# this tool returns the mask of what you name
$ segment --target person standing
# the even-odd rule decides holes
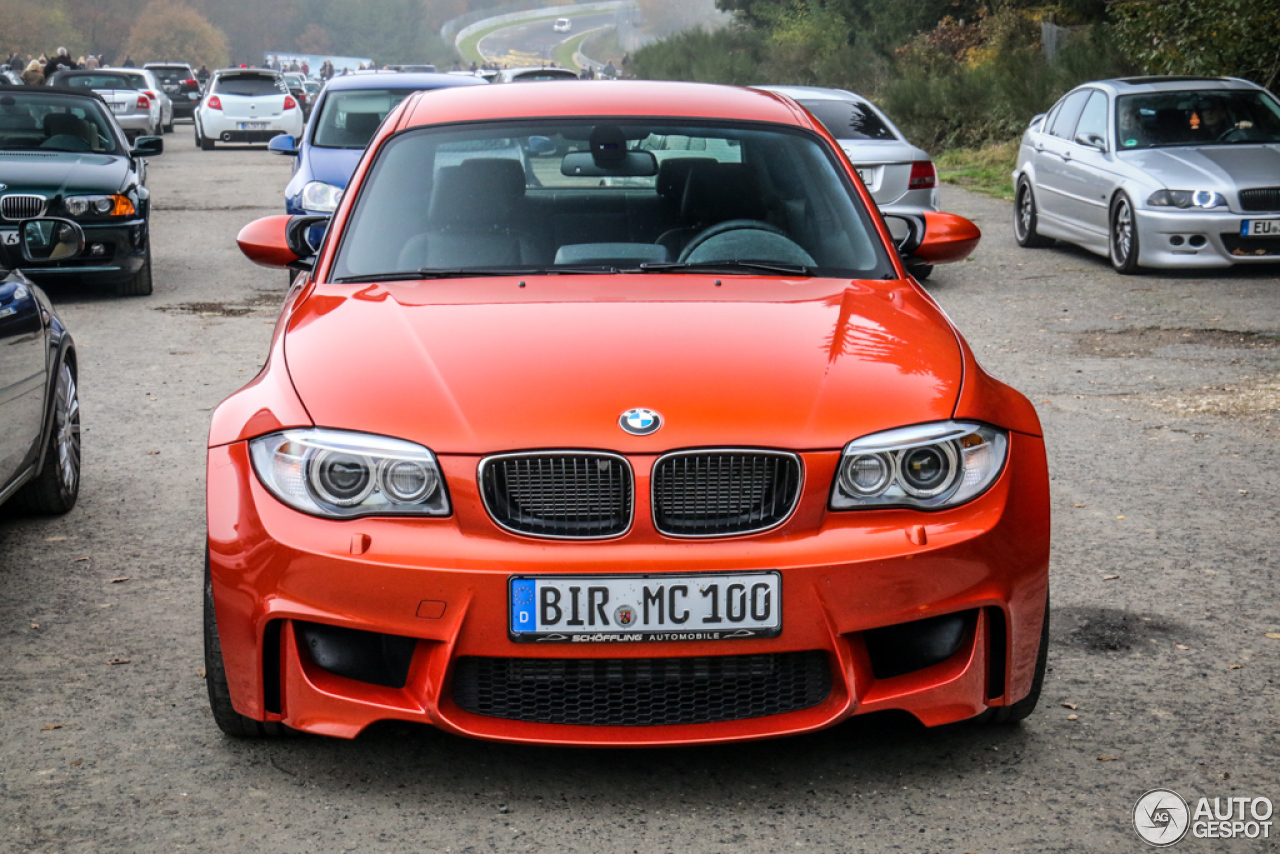
[[[121,67],[128,68],[132,68],[136,66],[130,55],[127,54],[124,60],[121,64]]]
[[[84,68],[88,70],[97,70],[100,66],[100,62],[97,56],[89,53],[84,63]]]
[[[44,84],[44,74],[40,63],[38,59],[32,59],[20,76],[24,84],[37,86]]]
[[[75,69],[75,62],[70,57],[67,48],[63,47],[58,47],[54,56],[50,58],[43,68],[43,75],[46,80],[52,77],[54,73],[61,69]]]

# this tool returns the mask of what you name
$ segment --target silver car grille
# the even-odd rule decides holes
[[[1243,211],[1254,212],[1266,212],[1280,210],[1280,187],[1245,189],[1239,192],[1240,203]]]
[[[655,464],[652,479],[654,525],[661,533],[681,537],[710,537],[736,535],[766,530],[782,523],[791,514],[799,498],[803,467],[798,457],[790,453],[756,450],[678,452],[661,457]]]
[[[43,195],[29,194],[10,194],[0,197],[0,218],[10,221],[15,221],[42,216],[46,210],[47,200]]]
[[[631,467],[624,458],[614,454],[588,451],[547,451],[490,457],[481,462],[479,474],[482,497],[487,511],[497,524],[516,533],[551,538],[592,539],[620,536],[631,527],[634,487]]]

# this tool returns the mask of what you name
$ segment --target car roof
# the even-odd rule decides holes
[[[277,77],[283,76],[281,72],[271,69],[259,68],[255,67],[251,68],[242,68],[233,67],[218,69],[212,73],[216,76],[245,75],[251,75]]]
[[[1234,89],[1260,90],[1264,88],[1250,81],[1229,77],[1163,76],[1139,76],[1095,81],[1081,85],[1106,88],[1118,95],[1129,94],[1195,90],[1220,91]]]
[[[472,85],[485,83],[484,78],[470,77],[441,73],[419,72],[379,72],[370,74],[358,75],[345,75],[332,78],[325,88],[330,91],[374,89],[422,89]]]
[[[149,63],[144,63],[143,68],[149,69],[160,68],[184,68],[191,69],[192,67],[191,63],[181,62],[153,62]]]
[[[846,90],[824,87],[780,85],[759,85],[752,88],[784,94],[795,99],[845,101],[854,101],[861,104],[869,103],[866,98]]]
[[[16,87],[4,92],[4,97],[16,96],[21,97],[42,97],[49,94],[61,97],[68,97],[95,101],[104,106],[106,102],[100,94],[90,88],[51,86],[28,86]]]
[[[625,81],[583,81],[581,85],[567,86],[555,81],[539,81],[513,86],[488,86],[465,92],[443,91],[410,97],[399,127],[448,122],[553,117],[688,119],[695,118],[773,122],[814,129],[808,114],[794,108],[789,99],[758,90],[713,84],[633,80]]]

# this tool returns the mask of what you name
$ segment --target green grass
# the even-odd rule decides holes
[[[572,69],[580,68],[574,60],[574,54],[578,51],[581,44],[590,34],[589,32],[579,34],[557,45],[553,57],[555,62],[562,67]]]
[[[488,35],[498,30],[513,25],[509,22],[499,24],[474,33],[456,45],[465,62],[484,63],[484,59],[478,51],[478,42]],[[553,21],[558,18],[563,17],[573,18],[579,16],[593,14],[591,10],[574,12],[566,11],[573,6],[548,7],[546,16],[529,19],[520,23],[527,23],[535,21]],[[573,47],[568,52],[568,62],[560,61],[561,50],[557,49],[555,53],[556,61],[566,68],[574,68],[578,67],[572,62]],[[579,39],[571,40],[574,45],[581,43]]]
[[[970,149],[959,149],[946,152],[937,157],[935,161],[940,180],[999,199],[1012,200],[1014,191],[1010,175],[1015,165],[1019,143],[1018,139],[976,150]]]

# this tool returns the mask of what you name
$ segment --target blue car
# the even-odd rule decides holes
[[[296,157],[294,173],[285,191],[286,211],[292,215],[333,213],[373,133],[390,110],[414,92],[454,86],[488,85],[482,78],[434,73],[387,72],[349,75],[334,78],[322,89],[300,141],[289,135],[276,136],[268,145],[273,153]]]

